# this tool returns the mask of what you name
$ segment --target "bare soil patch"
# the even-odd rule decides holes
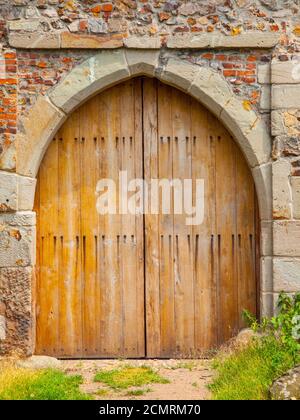
[[[213,372],[211,368],[211,362],[208,360],[175,360],[170,360],[75,360],[66,360],[62,362],[63,369],[68,373],[81,375],[83,379],[83,383],[81,386],[81,391],[92,394],[94,399],[121,400],[202,400],[210,399],[210,393],[207,387],[213,377]],[[127,389],[113,389],[104,384],[94,381],[95,376],[99,371],[106,370],[121,369],[125,366],[148,366],[156,372],[162,377],[168,380],[168,383],[153,383],[137,387],[131,387]]]

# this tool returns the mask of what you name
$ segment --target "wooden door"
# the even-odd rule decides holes
[[[241,313],[244,308],[256,313],[256,294],[257,210],[253,180],[242,154],[226,130],[205,108],[188,96],[153,79],[136,79],[118,85],[96,96],[73,113],[52,141],[40,167],[35,205],[38,223],[37,276],[37,330],[36,353],[64,357],[167,357],[196,356],[223,343],[242,327]],[[193,179],[193,186],[198,178],[204,180],[204,221],[199,225],[186,225],[186,214],[177,214],[171,202],[171,213],[123,214],[123,212],[101,215],[96,211],[98,180],[109,178],[116,183],[117,207],[119,211],[119,171],[127,171],[128,180],[141,177],[150,184],[152,179]]]
[[[187,226],[185,214],[165,214],[161,211],[156,215],[145,215],[145,260],[147,357],[191,357],[201,355],[206,350],[215,348],[236,334],[243,325],[241,315],[244,308],[256,314],[256,263],[255,259],[257,243],[256,232],[257,209],[254,184],[245,160],[232,138],[219,121],[195,100],[175,89],[154,80],[145,80],[143,92],[144,114],[144,139],[145,179],[193,179],[193,186],[198,178],[204,180],[204,221],[201,225]]]
[[[98,180],[108,178],[119,184],[119,171],[127,171],[130,178],[142,178],[142,107],[141,80],[134,80],[116,87],[97,96],[73,113],[52,141],[41,165],[36,200],[36,208],[38,215],[38,274],[37,297],[37,332],[36,353],[63,357],[145,357],[144,320],[143,216],[123,215],[99,215],[96,209],[96,189]]]

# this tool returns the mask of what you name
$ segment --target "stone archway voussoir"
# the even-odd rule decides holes
[[[233,92],[226,82],[219,74],[214,71],[210,69],[200,67],[196,77],[191,86],[189,90],[189,94],[191,95],[211,111],[215,115],[218,117],[226,105],[233,96]]]
[[[154,77],[159,64],[160,51],[156,50],[145,50],[141,56],[140,50],[125,50],[125,54],[128,66],[131,76],[136,76],[143,75],[151,77]]]
[[[259,120],[259,118],[253,110],[246,110],[243,105],[242,101],[233,96],[223,109],[220,115],[220,119],[229,130],[238,143],[246,158],[250,167],[253,168],[268,162],[270,160],[271,152],[271,141],[266,127],[263,121]]]
[[[174,58],[170,58],[165,66],[161,72],[157,72],[157,78],[162,81],[179,89],[185,92],[188,92],[201,68],[194,64],[181,60]]]
[[[114,51],[103,51],[91,57],[76,67],[55,87],[53,91],[49,93],[49,97],[53,104],[67,114],[71,113],[73,110],[98,92],[130,77],[130,73],[124,51],[122,50],[116,50]]]
[[[16,171],[18,174],[30,177],[35,177],[37,173],[42,158],[49,144],[49,142],[66,119],[66,115],[54,106],[46,97],[40,96],[33,107],[32,107],[27,116],[22,119],[22,127],[17,137],[17,148]]]

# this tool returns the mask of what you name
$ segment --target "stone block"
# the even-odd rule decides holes
[[[131,75],[141,75],[154,76],[159,64],[159,60],[160,52],[158,51],[149,50],[145,51],[141,55],[140,51],[132,50],[126,50],[125,54],[129,69]]]
[[[261,234],[260,250],[262,256],[272,256],[273,254],[273,221],[268,221],[262,220],[260,224]]]
[[[167,47],[174,49],[185,49],[228,48],[232,49],[235,48],[271,48],[277,45],[279,41],[279,34],[262,32],[249,32],[232,37],[234,36],[212,33],[206,33],[198,35],[184,34],[180,35],[180,34],[169,37],[167,41]]]
[[[10,21],[8,25],[9,29],[9,31],[18,31],[31,32],[35,32],[39,30],[40,24],[40,20],[38,19],[21,19],[23,20],[18,20]]]
[[[60,49],[60,34],[51,32],[40,32],[9,32],[9,45],[14,48],[33,49]]]
[[[159,76],[160,80],[166,83],[180,88],[185,91],[189,91],[190,88],[201,69],[201,68],[196,65],[192,64],[187,61],[177,59],[173,58],[170,58],[167,63],[163,70]]]
[[[140,36],[131,36],[127,38],[124,38],[124,45],[126,48],[141,49],[160,49],[161,45],[162,45],[162,41],[160,37]]]
[[[6,143],[2,143],[1,148],[2,146],[2,153],[0,153],[0,170],[9,171],[13,172],[16,168],[16,143],[15,141],[11,141]]]
[[[274,221],[273,227],[274,249],[274,256],[300,257],[300,221]]]
[[[272,111],[271,118],[272,136],[282,136],[287,135],[291,137],[300,135],[300,109],[290,109],[288,110],[276,110]],[[299,153],[300,155],[300,150]]]
[[[224,107],[229,101],[233,97],[233,93],[230,87],[222,77],[216,72],[210,69],[200,67],[195,78],[194,79],[189,91],[190,94],[217,116],[219,116]],[[184,73],[181,74],[184,76]]]
[[[23,177],[16,174],[2,171],[0,171],[0,211],[5,212],[9,211],[24,210],[32,210],[33,207],[35,190],[36,180],[32,178]]]
[[[260,312],[262,317],[267,317],[269,318],[273,316],[274,314],[274,297],[273,293],[266,293],[262,292],[260,298]]]
[[[293,213],[293,218],[296,219],[300,219],[300,177],[292,177],[291,180],[292,193]],[[300,277],[300,272],[299,275]]]
[[[261,84],[270,84],[271,82],[271,68],[269,63],[265,64],[259,64],[257,69],[258,75],[258,82]]]
[[[120,34],[105,35],[103,36],[90,35],[76,34],[68,32],[63,32],[61,35],[61,48],[66,49],[112,49],[119,48],[123,46],[123,39],[124,35]]]
[[[18,185],[17,180],[17,176],[12,173],[0,171],[0,212],[13,211],[17,210],[18,204],[18,196],[17,189]]]
[[[18,361],[18,366],[24,369],[36,370],[45,369],[62,369],[62,362],[59,360],[55,358],[47,356],[38,356],[34,355],[27,359]]]
[[[4,313],[2,315],[5,319],[2,318],[2,328],[5,326],[5,335],[2,329],[2,337],[0,343],[0,355],[8,355],[9,353],[28,355],[32,353],[34,342],[33,343],[34,331],[34,316],[32,312],[32,292],[33,270],[31,267],[19,267],[17,268],[0,268],[0,291],[1,301]]]
[[[264,220],[267,221],[272,219],[272,163],[268,163],[256,167],[252,169],[252,173],[254,180],[259,203],[259,212],[260,220]],[[270,246],[270,244],[267,245]]]
[[[39,167],[42,158],[48,146],[50,141],[61,125],[66,120],[66,115],[59,110],[46,98],[40,96],[35,104],[21,121],[22,126],[20,128],[17,139],[17,173],[30,177],[35,177]]]
[[[233,136],[239,143],[247,159],[250,166],[253,167],[266,163],[270,160],[271,152],[271,138],[266,125],[262,119],[253,111],[249,111],[245,109],[241,100],[234,96],[226,104],[225,103],[220,115],[220,119],[231,132]]]
[[[261,90],[260,105],[260,110],[265,111],[269,111],[271,108],[271,90],[270,86],[266,85],[267,86],[263,86]]]
[[[262,257],[261,260],[261,291],[265,293],[267,292],[272,293],[273,291],[273,257]]]
[[[31,211],[18,211],[20,212],[2,213],[0,216],[0,223],[2,227],[1,229],[6,226],[14,226],[12,227],[19,226],[26,227],[35,226],[36,224],[36,213]]]
[[[6,339],[6,321],[5,316],[1,315],[0,315],[0,342],[2,339],[2,341]]]
[[[286,133],[286,129],[284,121],[284,113],[283,111],[273,110],[271,113],[271,130],[272,136],[278,136],[285,135]]]
[[[21,176],[18,176],[18,211],[28,211],[33,210],[36,185],[36,179],[34,178],[25,177]]]
[[[277,110],[275,109],[279,109],[300,108],[300,84],[296,85],[289,85],[283,84],[285,85],[272,85],[272,109]]]
[[[274,258],[273,267],[274,275],[273,273],[274,283],[274,291],[279,293],[283,291],[289,293],[300,292],[300,258]]]
[[[286,62],[273,62],[271,66],[271,84],[300,84],[300,61],[288,61]]]
[[[36,239],[36,230],[34,226],[12,226],[6,223],[6,218],[0,215],[0,267],[23,267],[30,266],[35,264],[35,255],[36,251],[35,247]]]
[[[66,113],[69,113],[81,103],[99,91],[125,79],[130,77],[130,74],[124,51],[122,50],[116,50],[112,51],[104,51],[93,56],[76,67],[59,83],[49,95],[52,102]]]
[[[292,198],[290,180],[291,166],[289,160],[279,160],[274,162],[272,166],[273,182],[273,215],[274,219],[290,219],[292,216]]]

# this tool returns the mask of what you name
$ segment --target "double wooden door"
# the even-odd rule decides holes
[[[36,198],[38,248],[37,253],[37,328],[36,353],[65,357],[194,357],[223,343],[242,327],[241,313],[244,308],[256,313],[257,308],[257,210],[254,184],[246,163],[236,144],[221,123],[196,101],[183,93],[156,80],[139,78],[125,82],[97,95],[73,113],[53,139],[41,164],[38,179]],[[100,179],[110,179],[116,183],[116,203],[119,209],[119,183],[120,171],[126,171],[128,179],[144,179],[149,185],[152,179],[183,179],[204,180],[204,221],[198,225],[186,225],[187,215],[173,211],[163,212],[100,214],[97,210],[97,186]],[[143,200],[147,201],[149,192],[145,188]]]

